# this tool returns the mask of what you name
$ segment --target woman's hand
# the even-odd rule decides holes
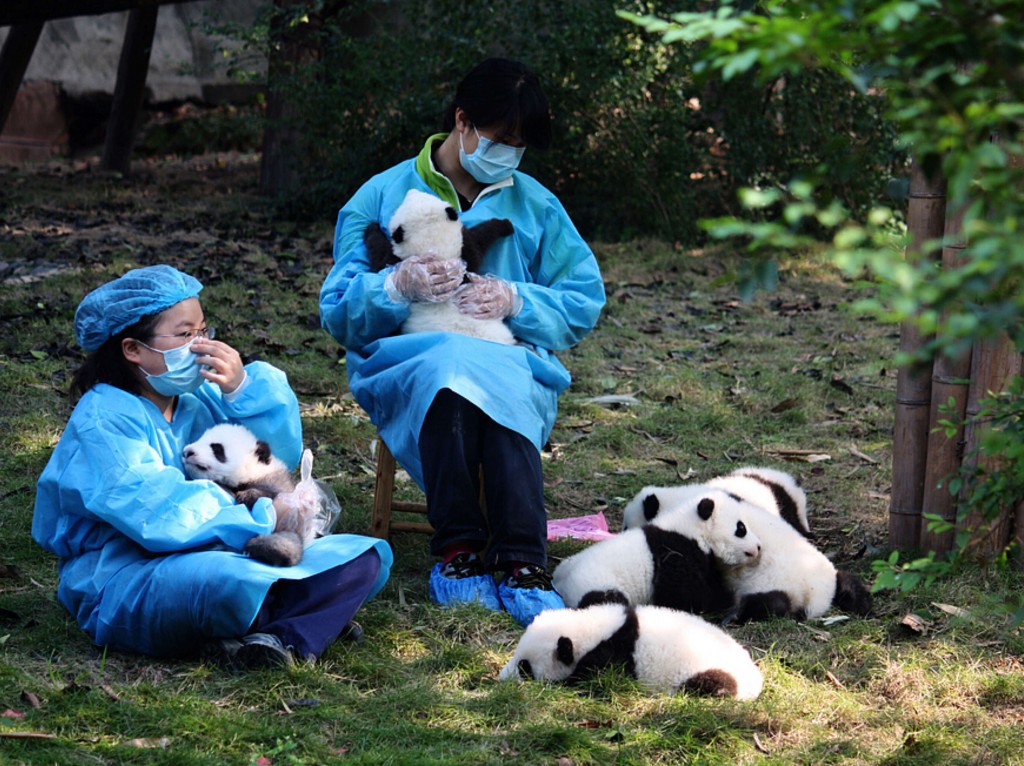
[[[433,253],[426,253],[413,256],[400,262],[388,277],[392,290],[411,302],[442,302],[448,300],[455,292],[463,281],[466,271],[466,263],[460,259],[440,259]]]
[[[459,288],[455,294],[454,303],[460,313],[465,314],[477,319],[502,319],[517,312],[521,301],[513,285],[507,281],[499,278],[469,273],[470,282]]]
[[[242,384],[246,374],[242,360],[238,352],[230,346],[220,341],[200,338],[194,342],[192,348],[198,354],[198,363],[204,366],[200,374],[207,380],[218,385],[224,394],[230,394]]]

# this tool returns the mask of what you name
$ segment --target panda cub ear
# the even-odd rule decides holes
[[[655,517],[660,509],[660,501],[656,494],[653,493],[646,496],[643,500],[642,507],[645,520],[650,521]]]
[[[270,464],[272,455],[271,449],[268,443],[259,439],[257,442],[255,453],[259,461],[264,464]]]
[[[697,509],[698,515],[702,520],[707,521],[712,515],[715,507],[714,500],[710,498],[704,498],[700,500]]]
[[[556,658],[563,664],[567,666],[573,665],[574,657],[574,653],[572,640],[566,636],[562,636],[558,639],[556,651]]]

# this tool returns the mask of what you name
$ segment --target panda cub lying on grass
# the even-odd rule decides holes
[[[296,483],[283,462],[271,453],[268,443],[259,439],[243,425],[225,423],[208,428],[198,440],[186,446],[183,452],[185,472],[192,479],[206,479],[214,482],[251,510],[260,497],[275,498],[278,494],[294,491]],[[282,531],[252,537],[242,550],[251,557],[275,566],[293,566],[301,560],[306,540],[297,532]]]
[[[761,554],[761,543],[747,524],[747,518],[762,511],[722,490],[706,487],[700,496],[688,498],[672,509],[658,514],[650,523],[627,530],[614,537],[595,543],[560,563],[553,573],[553,584],[568,606],[585,606],[591,603],[618,601],[632,605],[657,605],[694,613],[723,612],[733,606],[733,595],[724,578],[724,572],[731,568],[753,565]]]
[[[763,684],[762,674],[745,649],[724,631],[691,614],[654,606],[629,607],[622,604],[600,604],[581,609],[546,610],[537,616],[524,632],[511,659],[498,676],[502,679],[530,678],[575,684],[604,669],[618,667],[653,692],[672,693],[682,690],[698,694],[753,700],[760,694]]]
[[[831,561],[809,541],[805,493],[790,475],[773,469],[745,468],[703,484],[644,488],[624,508],[624,527],[657,523],[662,516],[675,514],[677,508],[688,506],[692,499],[715,487],[749,500],[753,510],[744,518],[750,531],[762,544],[758,559],[723,567],[725,584],[734,596],[734,604],[726,616],[726,621],[764,619],[775,616],[802,619],[820,617],[833,606],[853,614],[866,615],[872,610],[870,591],[856,575],[835,568]]]

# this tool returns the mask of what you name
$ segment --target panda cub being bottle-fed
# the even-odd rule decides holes
[[[364,232],[364,242],[368,252],[371,270],[377,271],[416,255],[430,254],[439,259],[463,259],[468,273],[478,273],[486,251],[496,241],[515,232],[512,223],[506,219],[489,219],[469,227],[462,223],[454,207],[432,194],[411,188],[388,222],[390,238],[377,222],[370,223]],[[450,299],[442,302],[416,302],[409,305],[410,314],[401,327],[401,333],[432,332],[454,332],[508,345],[517,343],[512,332],[502,319],[479,319],[460,312]]]
[[[206,479],[215,483],[251,510],[259,498],[274,498],[283,493],[302,494],[296,499],[302,509],[279,521],[278,530],[273,533],[255,536],[246,543],[243,552],[253,558],[275,566],[293,566],[301,560],[305,545],[332,525],[338,511],[337,500],[321,496],[322,486],[311,480],[312,454],[308,449],[303,452],[301,467],[302,481],[297,485],[286,465],[272,453],[267,442],[259,439],[243,425],[224,423],[208,428],[199,439],[184,448],[183,457],[185,472],[192,479]]]
[[[617,667],[652,692],[670,694],[682,690],[696,694],[754,700],[762,691],[763,677],[747,650],[723,630],[692,614],[654,606],[631,607],[620,604],[599,604],[580,609],[546,610],[537,616],[524,632],[511,659],[498,676],[504,680],[537,679],[575,684],[607,668]]]

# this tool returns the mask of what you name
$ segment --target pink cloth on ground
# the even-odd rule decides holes
[[[566,537],[575,539],[590,540],[603,540],[615,536],[614,533],[609,532],[608,525],[603,513],[599,513],[585,516],[568,518],[552,519],[548,521],[547,530],[547,537],[548,541]]]

